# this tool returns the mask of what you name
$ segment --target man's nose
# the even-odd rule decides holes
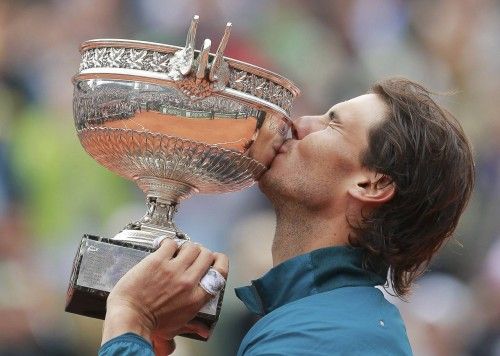
[[[327,124],[322,116],[303,116],[293,121],[292,131],[294,138],[298,139],[302,139],[311,133],[321,130],[325,129]]]

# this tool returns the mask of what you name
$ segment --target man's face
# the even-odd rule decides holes
[[[271,165],[270,169],[262,176],[259,185],[264,193],[273,201],[293,200],[314,207],[320,207],[346,198],[347,190],[361,180],[361,176],[365,170],[361,165],[361,155],[368,145],[368,133],[371,128],[382,121],[387,111],[386,104],[375,94],[366,94],[335,105],[322,115],[314,116],[303,116],[294,121],[294,138],[285,141]]]

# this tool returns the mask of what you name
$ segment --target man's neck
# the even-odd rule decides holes
[[[340,212],[336,214],[330,211],[310,211],[300,206],[287,206],[285,207],[276,208],[276,215],[277,219],[276,230],[272,248],[273,264],[275,266],[291,258],[320,248],[344,245],[348,244],[348,239],[350,228],[345,217],[345,213]]]

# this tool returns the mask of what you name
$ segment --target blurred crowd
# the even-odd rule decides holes
[[[101,321],[63,313],[64,301],[72,260],[84,232],[111,237],[145,212],[144,197],[137,187],[99,166],[81,148],[73,127],[71,78],[79,67],[79,43],[92,38],[125,38],[183,45],[191,16],[199,14],[198,49],[204,37],[218,43],[227,20],[234,24],[226,55],[279,72],[293,81],[303,90],[293,109],[293,116],[325,112],[333,104],[363,93],[378,79],[395,75],[410,77],[442,94],[437,99],[459,118],[473,144],[478,178],[473,197],[454,239],[450,240],[406,302],[389,297],[401,309],[415,355],[500,355],[500,104],[500,2],[493,0],[327,0],[309,1],[175,0],[0,0],[0,355],[94,355],[100,343]],[[258,277],[271,266],[270,250],[274,221],[273,211],[256,187],[237,193],[214,196],[196,196],[181,204],[176,223],[194,239],[210,248],[227,254],[231,261],[229,287],[242,285]],[[228,287],[220,321],[211,340],[206,343],[179,338],[176,355],[233,355],[242,336],[255,320],[236,299]]]

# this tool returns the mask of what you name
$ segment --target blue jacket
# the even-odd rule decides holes
[[[385,283],[386,277],[362,269],[362,254],[360,250],[348,247],[332,247],[318,250],[292,258],[273,268],[261,278],[252,282],[251,286],[236,289],[236,294],[245,304],[250,311],[263,316],[246,335],[238,352],[238,356],[349,355],[412,355],[402,319],[396,307],[389,303],[375,286]],[[138,336],[129,333],[110,340],[100,348],[99,355],[104,356],[154,355],[151,345]]]
[[[275,267],[260,279],[253,281],[251,286],[237,289],[236,293],[250,311],[263,316],[246,335],[239,349],[238,356],[305,355],[408,355],[412,354],[403,322],[397,308],[387,301],[380,290],[374,287],[385,283],[387,275],[379,275],[362,269],[362,252],[358,249],[347,247],[332,247],[321,249],[290,259]]]

